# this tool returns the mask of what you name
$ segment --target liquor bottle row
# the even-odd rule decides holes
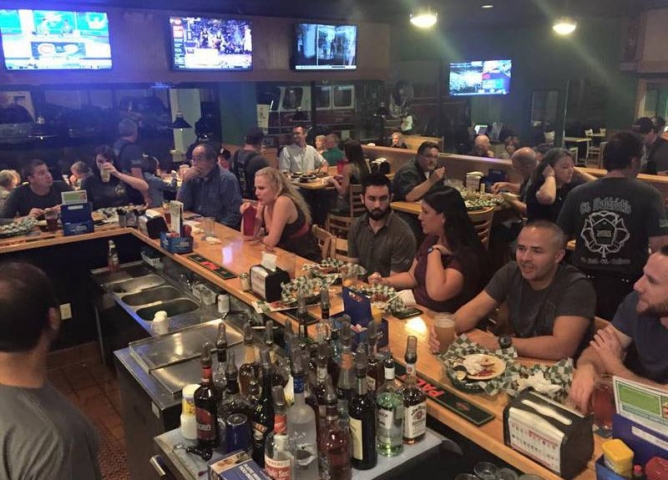
[[[244,326],[245,359],[238,371],[232,351],[228,353],[225,337],[225,325],[221,324],[216,346],[218,369],[212,373],[211,344],[205,344],[202,359],[202,382],[194,397],[196,414],[198,450],[206,453],[217,447],[229,452],[241,449],[252,453],[253,459],[275,480],[345,480],[351,478],[352,469],[366,470],[376,467],[378,455],[393,456],[402,453],[404,444],[412,444],[424,438],[426,431],[426,396],[417,386],[415,372],[417,357],[417,337],[408,337],[406,356],[407,376],[402,386],[395,382],[395,364],[391,354],[383,355],[377,352],[376,323],[370,323],[366,342],[359,345],[353,355],[350,320],[344,316],[337,330],[326,319],[318,324],[318,342],[312,342],[301,322],[298,336],[287,332],[289,363],[281,359],[272,363],[270,352],[272,326],[268,323],[264,345],[260,349],[257,361],[250,322]]]

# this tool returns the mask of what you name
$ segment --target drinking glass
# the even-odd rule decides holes
[[[437,313],[434,317],[434,326],[440,346],[439,347],[439,353],[445,353],[454,340],[455,336],[455,326],[454,315],[451,313]]]
[[[202,221],[202,226],[204,233],[204,238],[211,238],[215,237],[215,217],[205,217]]]
[[[294,253],[286,252],[278,253],[277,260],[277,267],[289,273],[291,279],[295,279],[296,263],[296,256]]]
[[[482,480],[495,480],[498,472],[498,467],[494,464],[490,462],[478,462],[474,467],[474,473]]]
[[[59,217],[57,209],[46,209],[45,214],[45,218],[47,226],[47,230],[50,232],[56,232],[58,228],[58,217]]]
[[[612,429],[612,422],[613,416],[616,410],[612,377],[611,375],[605,374],[599,376],[595,384],[594,390],[592,394],[592,407],[594,414],[595,424],[600,428],[608,431]]]

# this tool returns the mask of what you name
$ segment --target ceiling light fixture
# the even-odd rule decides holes
[[[481,9],[490,9],[494,8],[494,5],[490,4],[489,4],[482,5]]]
[[[177,112],[175,118],[175,119],[170,126],[171,129],[179,130],[192,128],[192,127],[184,118],[182,113],[181,112]]]
[[[569,35],[573,33],[577,28],[577,24],[575,20],[569,17],[562,17],[557,19],[557,20],[553,25],[553,29],[557,34],[562,35]]]
[[[410,21],[416,27],[425,29],[433,27],[437,22],[438,18],[438,14],[432,11],[430,7],[429,7],[418,10],[415,14],[411,14]]]

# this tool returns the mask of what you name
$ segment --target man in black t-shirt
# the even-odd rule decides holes
[[[604,165],[608,173],[600,179],[580,186],[571,191],[565,201],[557,222],[567,235],[577,241],[571,262],[586,274],[592,281],[597,294],[597,315],[606,319],[612,319],[617,307],[627,294],[631,292],[635,281],[642,275],[642,270],[648,258],[648,249],[655,251],[668,242],[668,222],[661,195],[654,187],[636,179],[642,152],[642,141],[631,132],[619,132],[611,138],[604,152]]]
[[[1,218],[10,218],[30,216],[35,218],[43,216],[46,208],[59,207],[61,203],[61,193],[72,189],[62,181],[54,181],[47,165],[42,160],[36,159],[28,164],[23,173],[29,183],[15,188],[8,198]]]
[[[656,124],[649,117],[642,117],[637,120],[633,126],[633,131],[639,134],[644,145],[644,150],[641,162],[641,168],[643,173],[655,175],[660,174],[664,175],[668,173],[668,141],[661,137],[661,132]]]
[[[231,159],[231,169],[239,181],[242,197],[246,199],[256,199],[254,183],[255,175],[260,169],[269,166],[269,162],[261,155],[262,142],[264,137],[264,133],[261,128],[254,127],[246,132],[244,140],[245,145],[234,153]]]
[[[138,136],[138,126],[136,122],[129,118],[123,118],[118,125],[119,138],[113,145],[114,154],[116,155],[117,163],[121,172],[134,176],[143,180],[144,160],[142,148],[137,144]],[[133,204],[149,203],[142,193],[128,186],[128,195],[129,201]]]

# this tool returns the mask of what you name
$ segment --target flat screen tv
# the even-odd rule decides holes
[[[354,70],[358,67],[356,61],[357,45],[357,25],[335,25],[304,23],[298,23],[295,27],[295,46],[293,62],[295,70]]]
[[[249,20],[194,17],[170,17],[170,24],[173,58],[173,69],[182,71],[193,70],[241,71],[252,70],[252,26]]]
[[[107,14],[103,12],[50,10],[4,9],[0,11],[0,32],[6,70],[100,70],[111,69],[112,62]]]
[[[511,73],[512,64],[511,60],[490,60],[486,61],[476,61],[456,63],[450,63],[449,90],[450,96],[500,95],[506,95],[510,93]]]

